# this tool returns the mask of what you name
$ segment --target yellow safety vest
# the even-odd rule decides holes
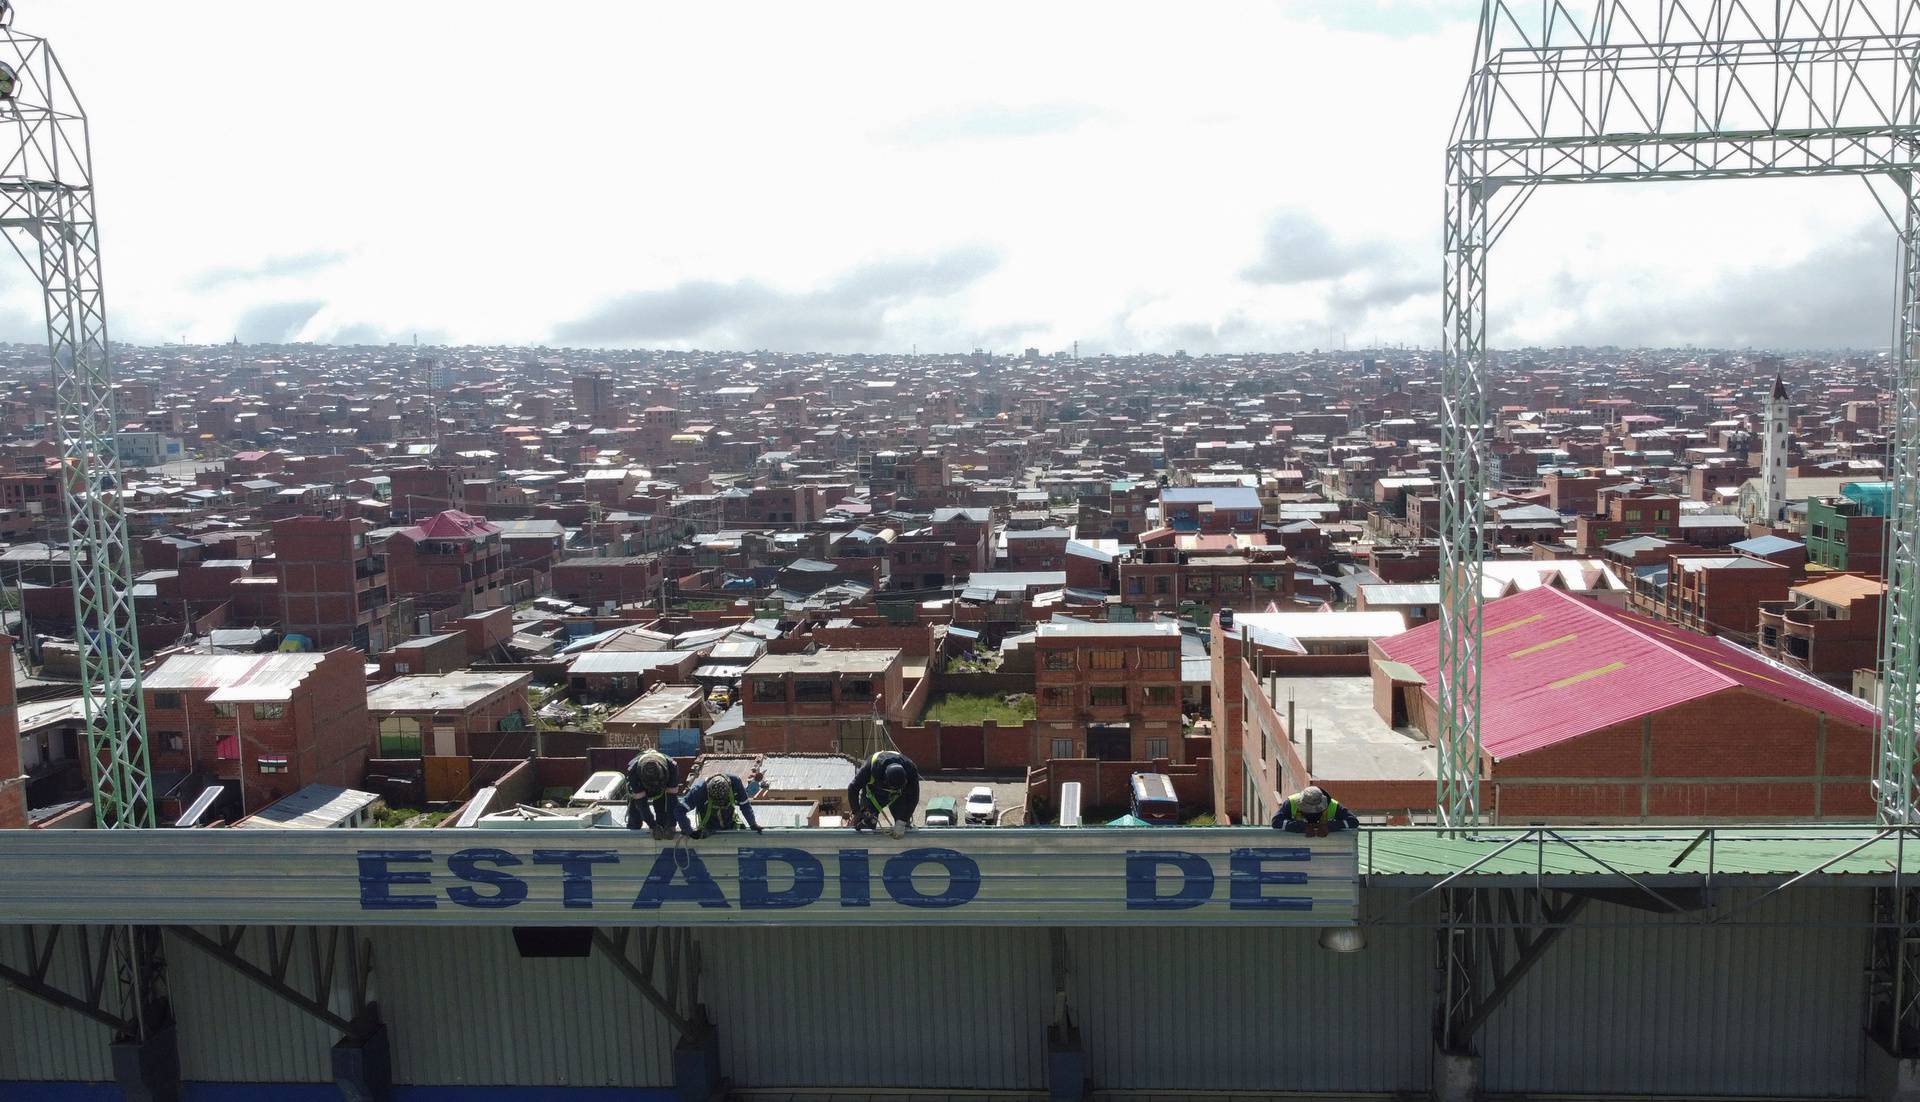
[[[887,805],[882,803],[876,795],[875,791],[873,767],[877,765],[881,758],[886,752],[875,752],[869,759],[870,778],[864,794],[876,813],[886,809]]]
[[[1304,813],[1301,807],[1301,797],[1297,794],[1288,798],[1290,817],[1295,820],[1305,822]],[[1340,806],[1337,800],[1329,797],[1328,804],[1319,821],[1330,824],[1335,821]]]
[[[696,827],[700,832],[705,832],[710,819],[716,812],[710,795],[703,801],[698,817]],[[725,828],[732,829],[734,818],[732,813],[737,805],[730,795],[726,805],[728,813]]]

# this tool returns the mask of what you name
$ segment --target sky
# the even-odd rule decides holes
[[[112,337],[127,343],[245,341],[398,342],[845,352],[961,351],[1238,352],[1439,343],[1443,150],[1471,53],[1477,0],[1279,0],[1267,3],[735,2],[341,0],[315,5],[232,0],[17,0],[16,30],[50,39],[90,116]],[[1541,189],[1492,254],[1489,319],[1495,346],[1585,344],[1883,348],[1892,322],[1893,233],[1859,180],[1837,180]],[[0,277],[0,339],[44,340],[36,291],[21,266]]]

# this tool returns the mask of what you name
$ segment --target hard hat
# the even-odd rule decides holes
[[[669,773],[669,763],[664,756],[656,751],[645,753],[639,760],[638,771],[642,784],[648,787],[661,787],[666,784]]]
[[[717,775],[706,780],[706,786],[709,803],[730,804],[733,800],[733,790],[730,778],[724,775]]]
[[[1300,801],[1302,810],[1308,813],[1320,813],[1326,810],[1329,802],[1327,794],[1319,786],[1309,786],[1302,791]]]
[[[886,791],[897,792],[904,789],[908,780],[906,767],[900,761],[893,761],[885,765],[881,770],[880,787]]]
[[[19,79],[14,69],[4,63],[0,63],[0,100],[10,101],[14,99],[19,88]],[[3,22],[0,26],[6,26]]]

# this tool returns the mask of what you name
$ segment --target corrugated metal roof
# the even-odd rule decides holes
[[[468,670],[440,675],[415,675],[399,677],[369,691],[367,704],[369,711],[417,711],[465,709],[483,702],[495,694],[532,681],[531,673],[472,671]]]
[[[245,699],[282,699],[321,663],[324,654],[275,652],[263,654],[186,654],[172,656],[145,678],[144,685],[147,690],[170,691],[197,688],[234,688],[245,686],[270,690],[276,688],[287,690],[276,696],[251,697]]]
[[[1865,726],[1871,726],[1875,715],[1862,701],[1767,663],[1758,656],[1718,640],[1621,612],[1547,586],[1488,603],[1484,617],[1481,740],[1486,750],[1500,760],[1738,686]],[[1439,684],[1439,626],[1437,621],[1379,643],[1385,656],[1418,670],[1432,688]]]
[[[683,661],[697,652],[689,651],[650,651],[594,650],[576,655],[569,663],[569,672],[574,675],[597,674],[605,675],[642,673],[664,666],[671,666]]]
[[[1878,876],[1890,874],[1898,862],[1906,873],[1920,872],[1920,839],[1876,838],[1877,829],[1863,826],[1809,827],[1794,828],[1561,828],[1546,832],[1522,828],[1484,828],[1460,837],[1432,828],[1368,828],[1359,836],[1359,861],[1363,877],[1400,876],[1443,876],[1472,867],[1467,877],[1558,875],[1608,876],[1720,875],[1777,877],[1795,875],[1826,865],[1822,872],[1832,876]]]

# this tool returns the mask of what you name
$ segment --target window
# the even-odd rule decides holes
[[[378,727],[380,757],[404,758],[421,756],[421,728],[418,720],[412,717],[391,716],[380,719]]]
[[[252,717],[256,720],[276,720],[284,718],[286,707],[284,703],[273,702],[271,703],[255,703],[252,707]]]
[[[1189,580],[1189,586],[1192,591],[1198,593],[1209,594],[1213,593],[1213,578],[1209,575],[1196,575]]]
[[[846,701],[869,702],[875,699],[875,690],[874,683],[870,680],[853,680],[843,682],[841,686],[841,700]]]
[[[1168,739],[1163,736],[1148,737],[1145,741],[1146,749],[1145,753],[1148,759],[1159,759],[1168,757]]]
[[[236,714],[236,710],[234,705],[230,703],[221,703],[217,702],[212,705],[214,714],[219,717],[226,718],[233,718]]]
[[[1169,649],[1142,649],[1141,668],[1149,670],[1167,670],[1173,668],[1174,660],[1174,652]]]
[[[785,702],[787,698],[786,683],[778,678],[763,678],[753,681],[753,698],[756,702],[765,703]]]
[[[1094,707],[1121,707],[1126,705],[1126,690],[1124,686],[1094,686],[1089,691],[1089,704]]]
[[[181,752],[185,750],[185,736],[182,732],[166,731],[159,731],[154,734],[163,749],[170,752]]]
[[[1150,705],[1165,706],[1174,703],[1174,691],[1171,686],[1159,685],[1145,686],[1144,695],[1144,702]]]
[[[258,772],[265,774],[283,774],[290,771],[289,759],[282,757],[262,757],[257,760],[256,765]]]
[[[1122,670],[1126,669],[1125,652],[1121,650],[1097,650],[1090,653],[1090,668],[1094,670]]]
[[[1071,707],[1074,703],[1074,691],[1071,687],[1050,686],[1044,688],[1043,701],[1048,707]]]
[[[825,680],[800,680],[795,682],[794,700],[800,703],[825,703],[832,701],[832,682]]]
[[[1136,577],[1128,578],[1127,585],[1127,591],[1129,595],[1141,595],[1144,590],[1143,579]]]
[[[1070,758],[1074,756],[1074,744],[1071,738],[1053,738],[1051,742],[1051,758],[1058,759]]]
[[[1045,669],[1052,671],[1074,670],[1076,668],[1075,653],[1070,650],[1051,650],[1046,653],[1045,660]]]
[[[1157,595],[1165,595],[1169,593],[1169,579],[1164,575],[1155,576],[1154,583],[1154,593]]]
[[[156,709],[178,710],[181,706],[181,698],[179,693],[171,692],[163,692],[154,694],[153,705]]]

